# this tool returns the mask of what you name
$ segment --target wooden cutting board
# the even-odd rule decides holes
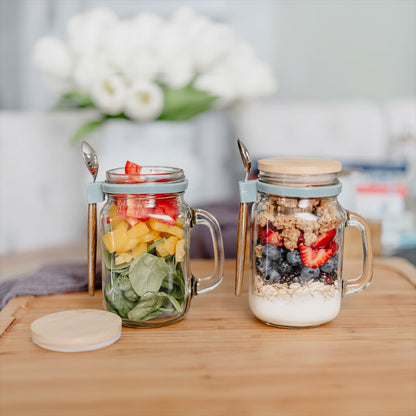
[[[168,327],[153,329],[137,329],[123,328],[120,340],[109,347],[96,351],[76,353],[62,353],[44,350],[30,342],[30,325],[36,319],[48,313],[77,308],[101,308],[101,292],[91,298],[85,292],[41,297],[27,296],[13,299],[0,314],[3,335],[0,339],[0,414],[5,415],[190,415],[338,415],[410,416],[416,414],[416,325],[415,268],[402,259],[376,260],[374,282],[365,292],[343,299],[341,314],[333,321],[318,328],[298,330],[279,329],[266,326],[254,318],[249,309],[246,289],[240,298],[233,297],[234,261],[226,261],[224,283],[213,292],[193,299],[191,310],[184,320]],[[191,265],[195,275],[208,275],[212,267],[212,261],[194,260]],[[344,266],[344,277],[350,277],[359,272],[359,263],[349,259]]]

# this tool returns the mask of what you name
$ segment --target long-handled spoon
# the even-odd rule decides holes
[[[96,262],[97,227],[97,210],[96,203],[90,203],[88,206],[88,289],[90,296],[94,296],[95,284]],[[84,161],[93,178],[93,182],[95,182],[98,171],[98,158],[96,153],[92,147],[84,140],[81,145],[81,150]]]
[[[247,235],[248,209],[248,203],[240,203],[239,212],[238,232],[237,241],[236,273],[235,278],[235,295],[240,296],[241,292],[244,269],[246,249]],[[238,139],[237,142],[238,146],[245,170],[245,176],[244,181],[247,182],[248,180],[251,168],[251,157],[245,145]]]

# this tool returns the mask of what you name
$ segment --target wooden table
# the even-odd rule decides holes
[[[413,266],[401,259],[376,260],[374,283],[364,292],[344,299],[341,314],[332,322],[314,329],[291,330],[268,327],[254,318],[249,309],[246,289],[240,299],[233,296],[234,261],[226,261],[224,283],[213,292],[194,298],[190,312],[183,321],[167,327],[156,329],[123,329],[121,340],[111,346],[97,351],[78,353],[61,353],[44,350],[31,343],[30,324],[36,318],[55,311],[78,308],[101,308],[101,293],[92,298],[85,293],[66,294],[43,297],[26,296],[13,299],[0,314],[4,332],[0,340],[1,403],[0,414],[5,415],[158,415],[321,415],[347,415],[408,416],[416,414],[416,326],[415,272]],[[212,266],[210,261],[194,260],[191,267],[196,275],[208,274]],[[359,263],[349,260],[344,266],[344,273],[347,277],[359,272]]]

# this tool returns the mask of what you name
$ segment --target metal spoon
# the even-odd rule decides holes
[[[97,229],[97,210],[96,203],[90,203],[88,206],[88,289],[90,296],[94,296],[95,286],[96,260]],[[82,156],[87,167],[93,177],[93,182],[95,182],[98,171],[98,158],[96,153],[92,147],[84,140],[81,144],[81,148]]]
[[[246,249],[247,237],[248,209],[248,203],[240,203],[239,212],[238,232],[237,241],[236,273],[235,278],[235,295],[240,296],[241,292],[244,269]],[[247,182],[248,180],[252,164],[250,155],[245,145],[238,139],[237,142],[241,157],[245,170],[245,176],[244,181]]]

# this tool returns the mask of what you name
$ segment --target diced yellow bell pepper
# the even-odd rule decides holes
[[[122,249],[123,251],[127,251],[132,249],[136,247],[139,243],[140,242],[138,238],[128,238],[127,242]],[[127,232],[127,237],[128,237],[128,233]]]
[[[123,250],[124,246],[128,243],[128,238],[123,228],[116,228],[116,229],[102,236],[103,241],[107,249],[111,254],[115,251]]]
[[[183,228],[184,222],[184,218],[182,218],[178,217],[176,221],[176,224],[175,225],[181,228]]]
[[[117,206],[112,205],[111,207],[110,205],[108,212],[110,219],[114,218],[117,214],[118,210]]]
[[[144,222],[140,222],[133,227],[127,232],[127,236],[130,238],[137,238],[149,233],[149,229],[145,223]]]
[[[143,242],[144,243],[141,243],[136,247],[131,250],[133,258],[135,258],[140,255],[146,252],[147,252],[147,243]]]
[[[175,254],[176,250],[176,246],[178,239],[178,237],[174,236],[170,236],[164,243],[164,247],[168,252],[171,255]]]
[[[111,221],[111,226],[113,231],[116,230],[121,230],[125,233],[126,233],[129,226],[129,225],[126,220],[121,218],[116,217],[112,220]]]
[[[117,217],[110,217],[110,219],[111,229],[114,230],[117,228],[124,228],[127,230],[128,225],[126,221],[124,219]]]
[[[153,230],[156,230],[160,232],[171,234],[176,236],[180,239],[182,239],[184,235],[184,230],[180,228],[177,226],[171,226],[158,221],[153,218],[149,218],[149,224]]]
[[[161,243],[156,246],[156,250],[157,254],[161,257],[165,257],[169,255],[169,253],[166,249],[165,247],[165,243]]]
[[[176,262],[179,262],[184,260],[185,254],[185,240],[181,239],[183,240],[179,240],[176,245],[176,251],[175,256]]]
[[[160,233],[154,230],[153,230],[148,233],[144,235],[139,237],[139,242],[150,242],[156,240],[160,238]]]
[[[128,252],[123,252],[125,253],[121,253],[115,257],[115,265],[119,265],[121,264],[130,262],[133,258],[133,256]]]

